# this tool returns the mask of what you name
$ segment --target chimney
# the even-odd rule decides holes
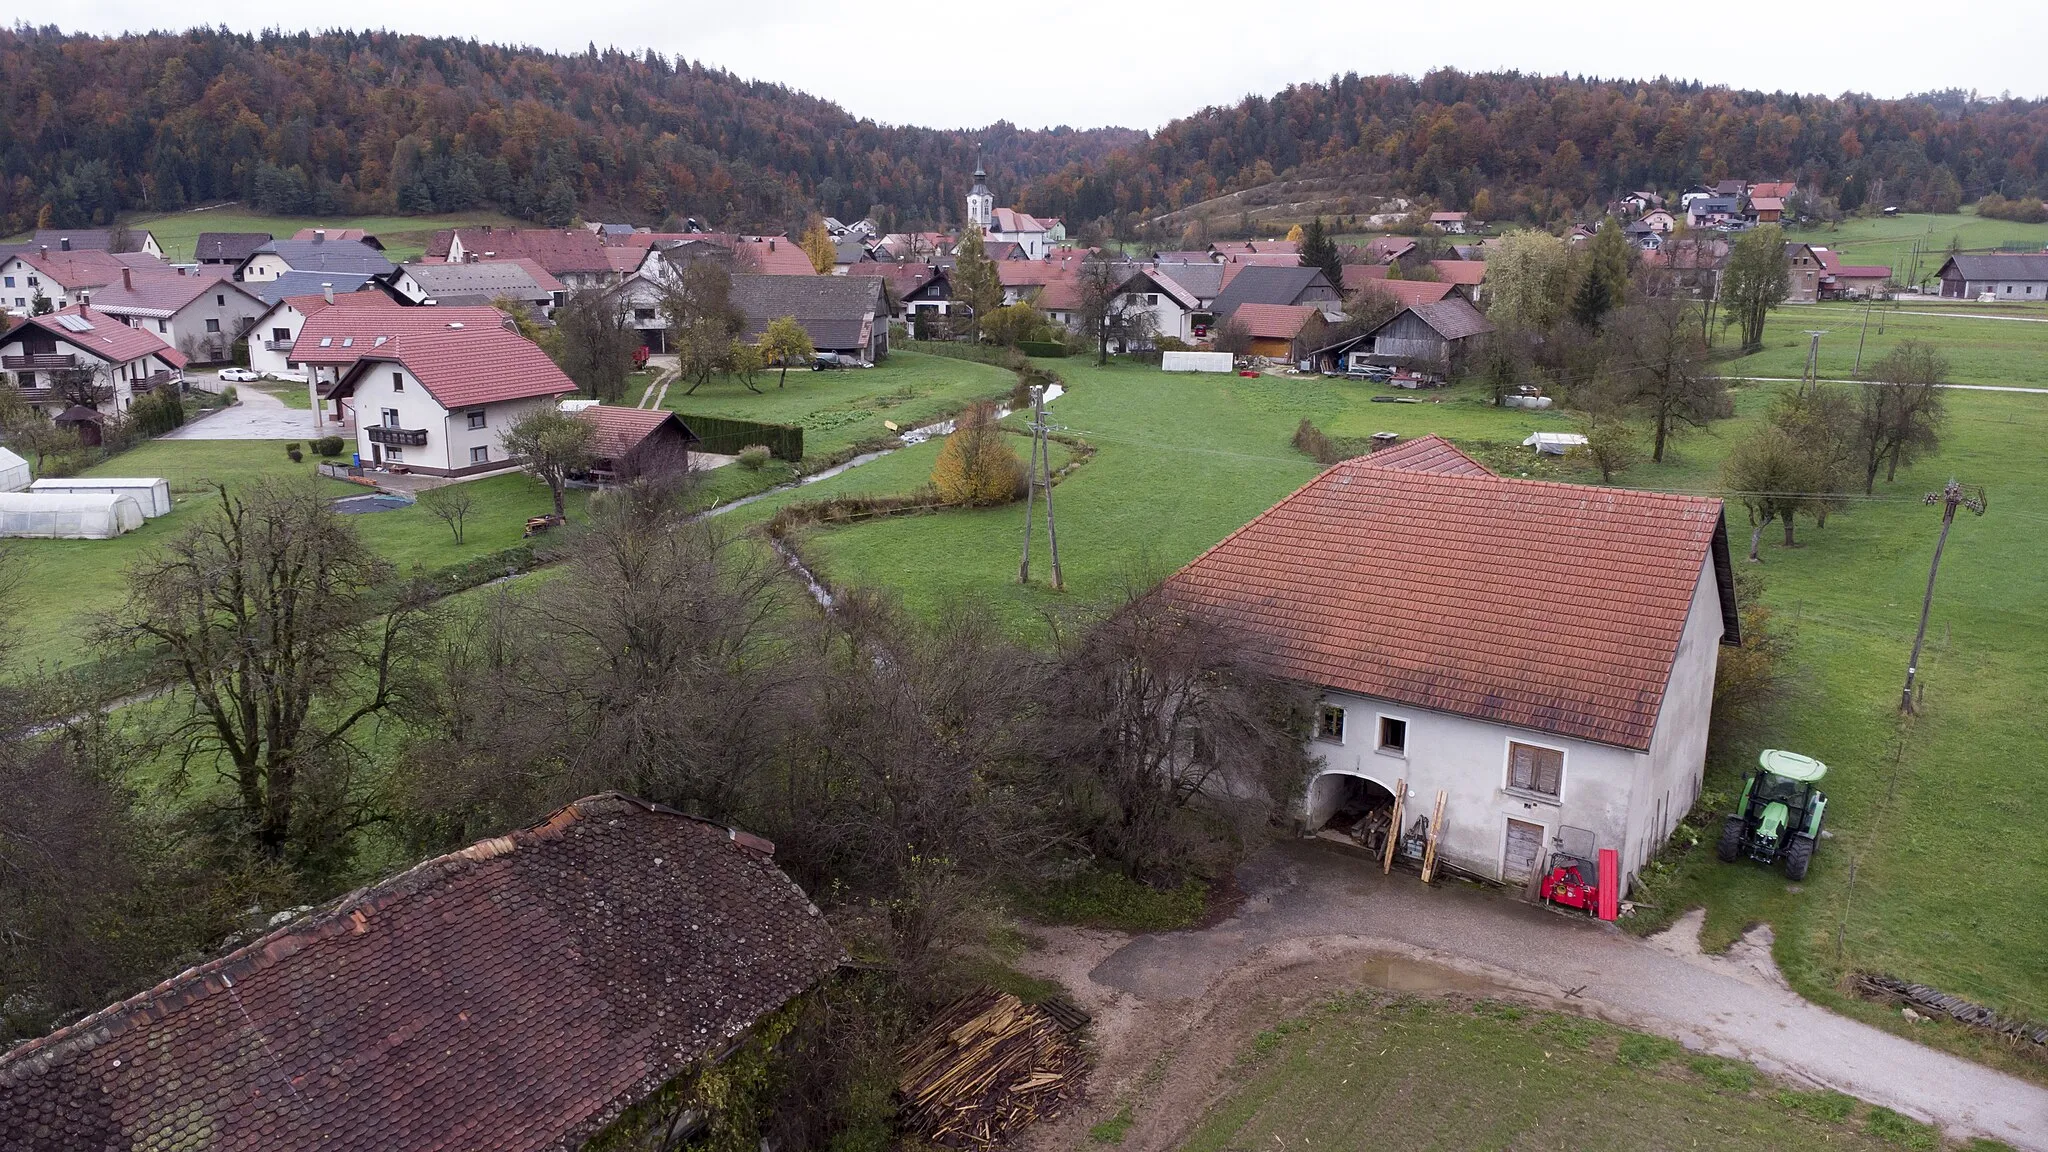
[[[68,252],[72,247],[71,241],[69,237],[60,237],[60,250]]]
[[[323,282],[321,286],[326,303],[330,305],[334,304],[334,294],[332,282]]]
[[[325,229],[314,229],[313,240],[316,243],[324,243],[326,237],[326,233]]]
[[[124,291],[133,291],[132,278],[132,271],[129,267],[124,265],[122,269],[122,282]]]
[[[771,237],[768,241],[768,249],[771,253],[775,251],[775,240]]]

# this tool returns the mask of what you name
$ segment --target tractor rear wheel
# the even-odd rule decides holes
[[[1722,862],[1734,862],[1739,859],[1741,852],[1741,843],[1744,830],[1744,818],[1739,815],[1732,815],[1726,818],[1717,845],[1717,855]]]
[[[1814,839],[1804,835],[1797,835],[1792,838],[1785,855],[1785,873],[1788,879],[1796,882],[1801,881],[1806,877],[1815,845]]]

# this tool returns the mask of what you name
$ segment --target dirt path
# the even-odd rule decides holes
[[[1691,1049],[1744,1059],[1771,1073],[1846,1092],[1940,1125],[1954,1136],[1986,1135],[2034,1152],[2048,1152],[2048,1090],[1829,1012],[1793,994],[1771,963],[1768,929],[1755,931],[1723,957],[1700,954],[1697,914],[1649,941],[1453,883],[1426,888],[1410,876],[1383,877],[1361,859],[1311,843],[1286,844],[1261,855],[1239,872],[1248,899],[1236,916],[1205,930],[1148,936],[1053,930],[1021,966],[1062,980],[1095,1016],[1100,1062],[1085,1106],[1031,1136],[1032,1150],[1087,1148],[1087,1128],[1133,1101],[1135,1123],[1122,1148],[1140,1152],[1173,1148],[1219,1094],[1219,1079],[1257,1029],[1328,994],[1355,987],[1510,996],[1574,1010],[1676,1039]]]

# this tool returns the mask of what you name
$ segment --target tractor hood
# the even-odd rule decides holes
[[[1762,752],[1759,758],[1759,765],[1765,771],[1799,783],[1815,783],[1822,779],[1827,771],[1826,765],[1818,760],[1786,750],[1769,749]]]

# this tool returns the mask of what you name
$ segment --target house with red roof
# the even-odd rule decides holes
[[[265,302],[233,280],[230,269],[216,266],[194,275],[182,275],[165,266],[161,271],[141,272],[123,265],[116,280],[91,292],[92,308],[155,334],[182,352],[193,364],[220,363],[231,359],[236,342],[251,331],[257,319],[269,309]]]
[[[1230,322],[1242,326],[1251,337],[1250,355],[1292,363],[1306,356],[1327,324],[1324,314],[1314,305],[1242,303],[1231,313]]]
[[[676,413],[663,409],[644,409],[582,401],[567,401],[563,406],[594,427],[589,477],[600,483],[624,482],[639,478],[679,475],[688,471],[690,447],[701,440]]]
[[[360,350],[325,397],[346,404],[357,416],[358,455],[365,465],[453,477],[493,470],[518,462],[502,446],[503,431],[526,415],[577,391],[576,386],[538,346],[502,324],[493,309],[403,308],[409,326]],[[336,308],[311,318],[298,341],[303,345]],[[455,313],[490,312],[490,317],[457,319]],[[293,354],[313,355],[318,349]]]
[[[125,411],[137,396],[181,382],[187,357],[160,337],[86,305],[75,304],[51,313],[19,319],[0,336],[0,370],[25,401],[56,416],[75,406],[106,414]]]
[[[53,309],[63,309],[89,297],[92,291],[118,280],[125,265],[111,253],[97,249],[58,250],[45,246],[20,250],[0,261],[0,307],[24,315],[32,310],[38,297],[47,300]]]
[[[1618,850],[1625,887],[1670,835],[1700,793],[1718,649],[1740,641],[1723,506],[1718,499],[1500,477],[1438,438],[1430,437],[1339,463],[1169,577],[1161,591],[1175,608],[1211,619],[1270,672],[1313,689],[1318,698],[1309,749],[1317,762],[1297,814],[1306,832],[1385,829],[1402,788],[1398,835],[1403,839],[1442,802],[1437,859],[1464,873],[1521,888],[1538,875],[1554,840],[1568,829],[1589,832],[1596,847]]]
[[[1824,271],[1820,285],[1820,300],[1861,299],[1884,294],[1893,279],[1891,266],[1858,266],[1842,264],[1838,253],[1828,248],[1815,246],[1812,250],[1822,263]]]
[[[774,845],[756,836],[616,792],[579,799],[540,823],[434,858],[335,900],[67,1027],[0,1053],[0,1151],[135,1148],[257,1152],[323,1147],[408,1152],[472,1149],[523,1152],[581,1148],[681,1077],[718,1064],[757,1023],[832,974],[847,957],[818,909],[773,860]],[[627,1118],[606,1143],[640,1148],[645,1128],[681,1120],[660,1108]]]

